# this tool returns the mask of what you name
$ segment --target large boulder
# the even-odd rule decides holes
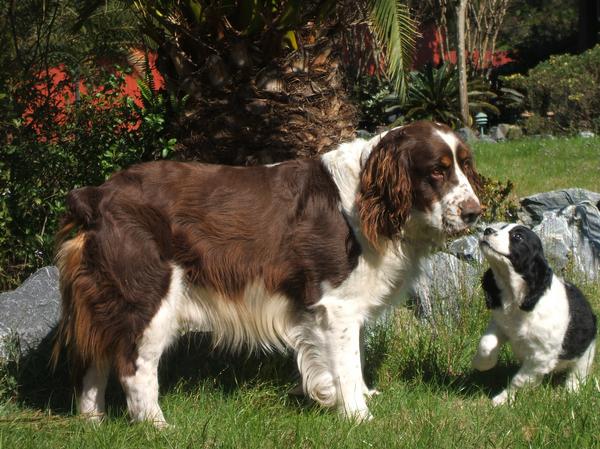
[[[440,251],[426,258],[421,265],[422,270],[420,275],[412,286],[411,296],[417,306],[418,315],[426,319],[441,316],[452,318],[457,318],[460,314],[460,310],[458,298],[463,295],[472,296],[479,283],[478,279],[480,270],[476,264],[469,263],[451,254]]]
[[[547,257],[557,270],[563,269],[571,262],[576,270],[580,272],[589,279],[598,279],[600,269],[600,213],[598,206],[600,199],[600,194],[581,189],[565,189],[535,195],[521,199],[522,211],[519,217],[534,230],[541,238]]]
[[[58,284],[58,271],[56,267],[50,266],[39,269],[33,274],[19,287],[15,290],[6,292],[0,294],[0,357],[5,358],[13,354],[14,349],[17,349],[21,356],[33,350],[37,349],[38,345],[48,336],[57,323],[60,312],[60,294]]]

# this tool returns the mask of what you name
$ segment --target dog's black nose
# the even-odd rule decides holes
[[[495,232],[493,228],[492,228],[489,227],[484,230],[484,235],[487,236],[493,234]]]
[[[479,202],[473,199],[469,199],[461,205],[461,219],[468,225],[475,223],[477,219],[481,214],[482,211]]]

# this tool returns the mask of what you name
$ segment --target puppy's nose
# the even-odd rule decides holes
[[[461,211],[461,218],[466,224],[470,225],[476,222],[477,218],[480,216],[482,211],[479,202],[474,199],[469,199],[460,205]]]
[[[483,234],[486,236],[490,235],[495,233],[494,229],[489,227],[485,229]]]

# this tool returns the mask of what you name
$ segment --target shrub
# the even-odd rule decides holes
[[[391,116],[395,115],[396,111],[395,105],[399,102],[398,98],[393,92],[393,87],[389,81],[382,80],[373,76],[359,78],[352,87],[352,100],[357,104],[359,111],[359,128],[364,129],[370,132],[375,132],[378,126],[387,125]]]
[[[583,129],[600,132],[600,44],[595,47],[579,55],[566,54],[555,56],[531,69],[524,81],[527,93],[529,106],[535,115],[526,120],[526,128],[530,134],[547,132],[556,133],[573,133]]]
[[[64,197],[69,190],[79,186],[102,183],[114,171],[140,161],[153,159],[170,153],[176,141],[168,138],[164,104],[153,97],[145,98],[144,103],[152,103],[155,107],[147,109],[137,106],[134,101],[122,95],[124,78],[118,74],[104,72],[95,74],[77,102],[64,98],[67,81],[48,94],[39,89],[40,79],[20,82],[11,96],[14,111],[25,110],[25,115],[15,115],[7,122],[3,122],[7,143],[0,147],[0,220],[0,290],[12,288],[34,269],[51,262],[53,257],[53,240],[59,217],[64,209]],[[146,92],[145,96],[159,94]]]
[[[517,217],[517,212],[520,206],[518,200],[514,194],[513,190],[514,188],[513,183],[509,180],[504,183],[497,180],[480,175],[482,183],[482,189],[477,193],[481,202],[483,211],[481,219],[485,223],[491,223],[499,221],[504,221],[509,222],[514,221]]]

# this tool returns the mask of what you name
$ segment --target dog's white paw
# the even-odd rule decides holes
[[[472,367],[479,371],[486,371],[492,369],[496,365],[497,361],[497,357],[489,355],[490,356],[485,356],[478,353],[472,358]]]
[[[507,403],[509,399],[509,395],[507,391],[505,390],[500,393],[494,397],[492,398],[492,402],[493,406],[499,406],[503,405]]]

